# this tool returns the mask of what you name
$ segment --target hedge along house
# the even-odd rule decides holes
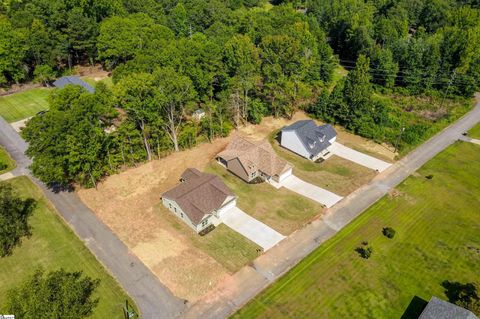
[[[314,161],[329,154],[331,145],[336,141],[337,133],[331,125],[327,124],[319,126],[312,120],[302,120],[294,123],[289,126],[285,127],[281,130],[281,138],[280,142],[281,146],[307,159]]]
[[[280,182],[292,174],[293,167],[289,163],[284,160],[279,158],[268,141],[264,141],[259,144],[253,143],[239,136],[235,136],[226,149],[217,155],[217,161],[223,166],[246,182],[250,182],[257,178],[268,181],[272,179],[276,182]]]
[[[162,194],[162,204],[166,207],[178,217],[198,233],[211,225],[217,225],[221,223],[221,217],[223,213],[236,206],[236,197],[224,183],[216,176],[211,174],[203,173],[194,168],[188,168],[181,176],[181,183],[168,191]]]

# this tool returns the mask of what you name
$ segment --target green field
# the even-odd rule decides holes
[[[0,114],[7,122],[14,122],[33,116],[40,111],[48,109],[48,104],[47,100],[50,90],[46,88],[35,88],[24,91],[0,97]]]
[[[7,168],[3,169],[3,171],[0,167],[0,174],[2,174],[11,170],[15,167],[15,162],[4,149],[0,146],[0,164],[2,163],[7,165]]]
[[[2,306],[5,302],[4,297],[7,290],[20,284],[25,278],[33,273],[36,267],[41,265],[48,271],[63,268],[69,271],[77,271],[81,270],[87,275],[93,278],[98,278],[102,281],[97,289],[96,294],[100,299],[92,317],[100,319],[107,318],[123,318],[122,307],[127,297],[125,293],[118,284],[108,273],[70,229],[66,226],[37,187],[26,177],[20,177],[9,181],[22,196],[38,199],[38,204],[30,220],[33,230],[33,236],[29,239],[24,240],[22,246],[15,249],[12,256],[0,258],[0,313],[6,313]]]
[[[258,296],[236,314],[233,318],[400,318],[415,297],[428,301],[433,295],[447,300],[442,282],[447,281],[464,283],[480,280],[478,266],[480,262],[480,147],[474,144],[457,142],[428,163],[415,174],[408,178],[392,193],[379,201],[334,237],[322,245],[285,276]],[[354,250],[366,239],[374,249],[371,259],[361,259]],[[394,239],[385,238],[380,231],[388,225],[398,231]],[[432,173],[433,179],[424,178]]]
[[[476,126],[471,129],[468,133],[469,136],[473,138],[480,139],[480,124],[477,124]]]

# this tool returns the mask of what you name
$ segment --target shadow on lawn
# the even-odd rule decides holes
[[[420,315],[425,308],[428,303],[428,302],[421,298],[417,296],[414,296],[411,301],[407,308],[401,317],[401,319],[418,319]]]

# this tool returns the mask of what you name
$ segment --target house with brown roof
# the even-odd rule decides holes
[[[166,207],[178,217],[198,233],[212,224],[216,225],[220,223],[220,218],[223,213],[236,206],[236,197],[224,183],[217,176],[201,172],[194,168],[189,168],[182,174],[179,185],[162,194],[162,204]]]
[[[287,162],[277,156],[270,143],[266,141],[256,144],[240,136],[235,136],[225,150],[217,154],[217,161],[233,173],[245,181],[250,182],[255,179],[258,178],[268,181],[272,179],[276,182],[280,182],[292,174],[293,167]]]

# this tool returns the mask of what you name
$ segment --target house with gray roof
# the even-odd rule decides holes
[[[60,78],[53,82],[53,85],[58,88],[63,88],[67,85],[78,85],[82,87],[87,91],[91,93],[95,93],[95,89],[87,83],[82,80],[78,77],[74,76],[65,76]]]
[[[329,154],[331,145],[335,142],[337,134],[333,127],[331,125],[327,124],[319,126],[312,120],[302,120],[296,122],[289,126],[284,127],[281,131],[280,142],[281,146],[297,154],[310,160],[314,161]]]
[[[456,305],[440,299],[436,297],[432,297],[431,299],[421,314],[419,319],[478,319],[478,317],[470,311],[464,308],[460,307]]]
[[[177,186],[162,194],[162,204],[166,207],[173,213],[190,227],[198,233],[211,225],[217,225],[221,222],[220,218],[222,214],[236,206],[236,197],[226,185],[222,182],[220,178],[212,174],[203,173],[194,168],[188,168],[181,176],[180,182]]]

